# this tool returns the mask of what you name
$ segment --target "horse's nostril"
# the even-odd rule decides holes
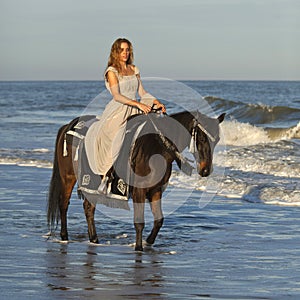
[[[206,177],[210,175],[210,167],[205,163],[207,162],[201,162],[198,166],[198,172],[201,177]]]
[[[201,174],[199,174],[203,177],[205,177],[209,176],[209,169],[208,168],[204,168],[201,172]]]

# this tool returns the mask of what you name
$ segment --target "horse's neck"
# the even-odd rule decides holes
[[[178,134],[176,135],[176,139],[175,143],[179,151],[180,152],[181,152],[188,146],[189,146],[191,135],[192,128],[193,116],[190,112],[182,112],[169,116],[171,117],[183,126],[182,127],[181,131],[178,127]]]
[[[193,118],[194,118],[192,114],[192,113],[186,111],[184,112],[183,112],[171,115],[171,117],[181,124],[182,126],[186,128],[187,131],[191,133],[192,126],[191,126]]]

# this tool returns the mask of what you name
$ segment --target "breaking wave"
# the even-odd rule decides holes
[[[222,132],[221,139],[220,143],[224,145],[243,146],[247,146],[259,144],[264,143],[269,143],[276,142],[282,140],[296,139],[300,139],[300,122],[295,126],[288,128],[269,128],[260,127],[247,123],[242,123],[235,120],[230,121],[225,121],[220,125]]]
[[[238,101],[228,100],[217,97],[209,96],[203,97],[211,106],[215,111],[222,112],[226,111],[228,115],[243,122],[249,122],[252,124],[268,124],[284,122],[287,120],[297,123],[299,122],[300,113],[300,109],[286,106],[272,106],[260,103],[252,104],[245,103]]]

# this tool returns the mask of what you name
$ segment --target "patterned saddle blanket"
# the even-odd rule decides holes
[[[110,207],[122,208],[128,210],[129,188],[124,179],[120,178],[113,170],[109,180],[105,181],[100,175],[94,174],[89,165],[85,149],[84,139],[89,128],[93,123],[99,120],[93,115],[89,115],[80,117],[72,121],[65,137],[66,142],[71,143],[76,150],[74,157],[74,162],[77,166],[77,170],[78,196],[87,198],[91,203],[96,204],[100,203]]]

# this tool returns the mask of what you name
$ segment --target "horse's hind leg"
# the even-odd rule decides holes
[[[83,205],[86,218],[88,226],[88,230],[89,238],[90,242],[95,243],[99,243],[96,231],[95,223],[94,221],[95,205],[91,204],[87,199],[84,199]]]
[[[67,220],[67,214],[69,203],[73,188],[76,182],[76,180],[75,176],[68,176],[68,178],[65,178],[65,184],[63,189],[62,192],[59,205],[61,222],[61,230],[60,234],[63,241],[67,241],[68,239]]]
[[[157,191],[152,195],[150,204],[151,206],[152,213],[154,218],[154,224],[151,232],[146,241],[147,243],[151,245],[154,244],[156,238],[159,231],[163,224],[164,219],[161,207],[161,198],[162,194],[161,191]]]

